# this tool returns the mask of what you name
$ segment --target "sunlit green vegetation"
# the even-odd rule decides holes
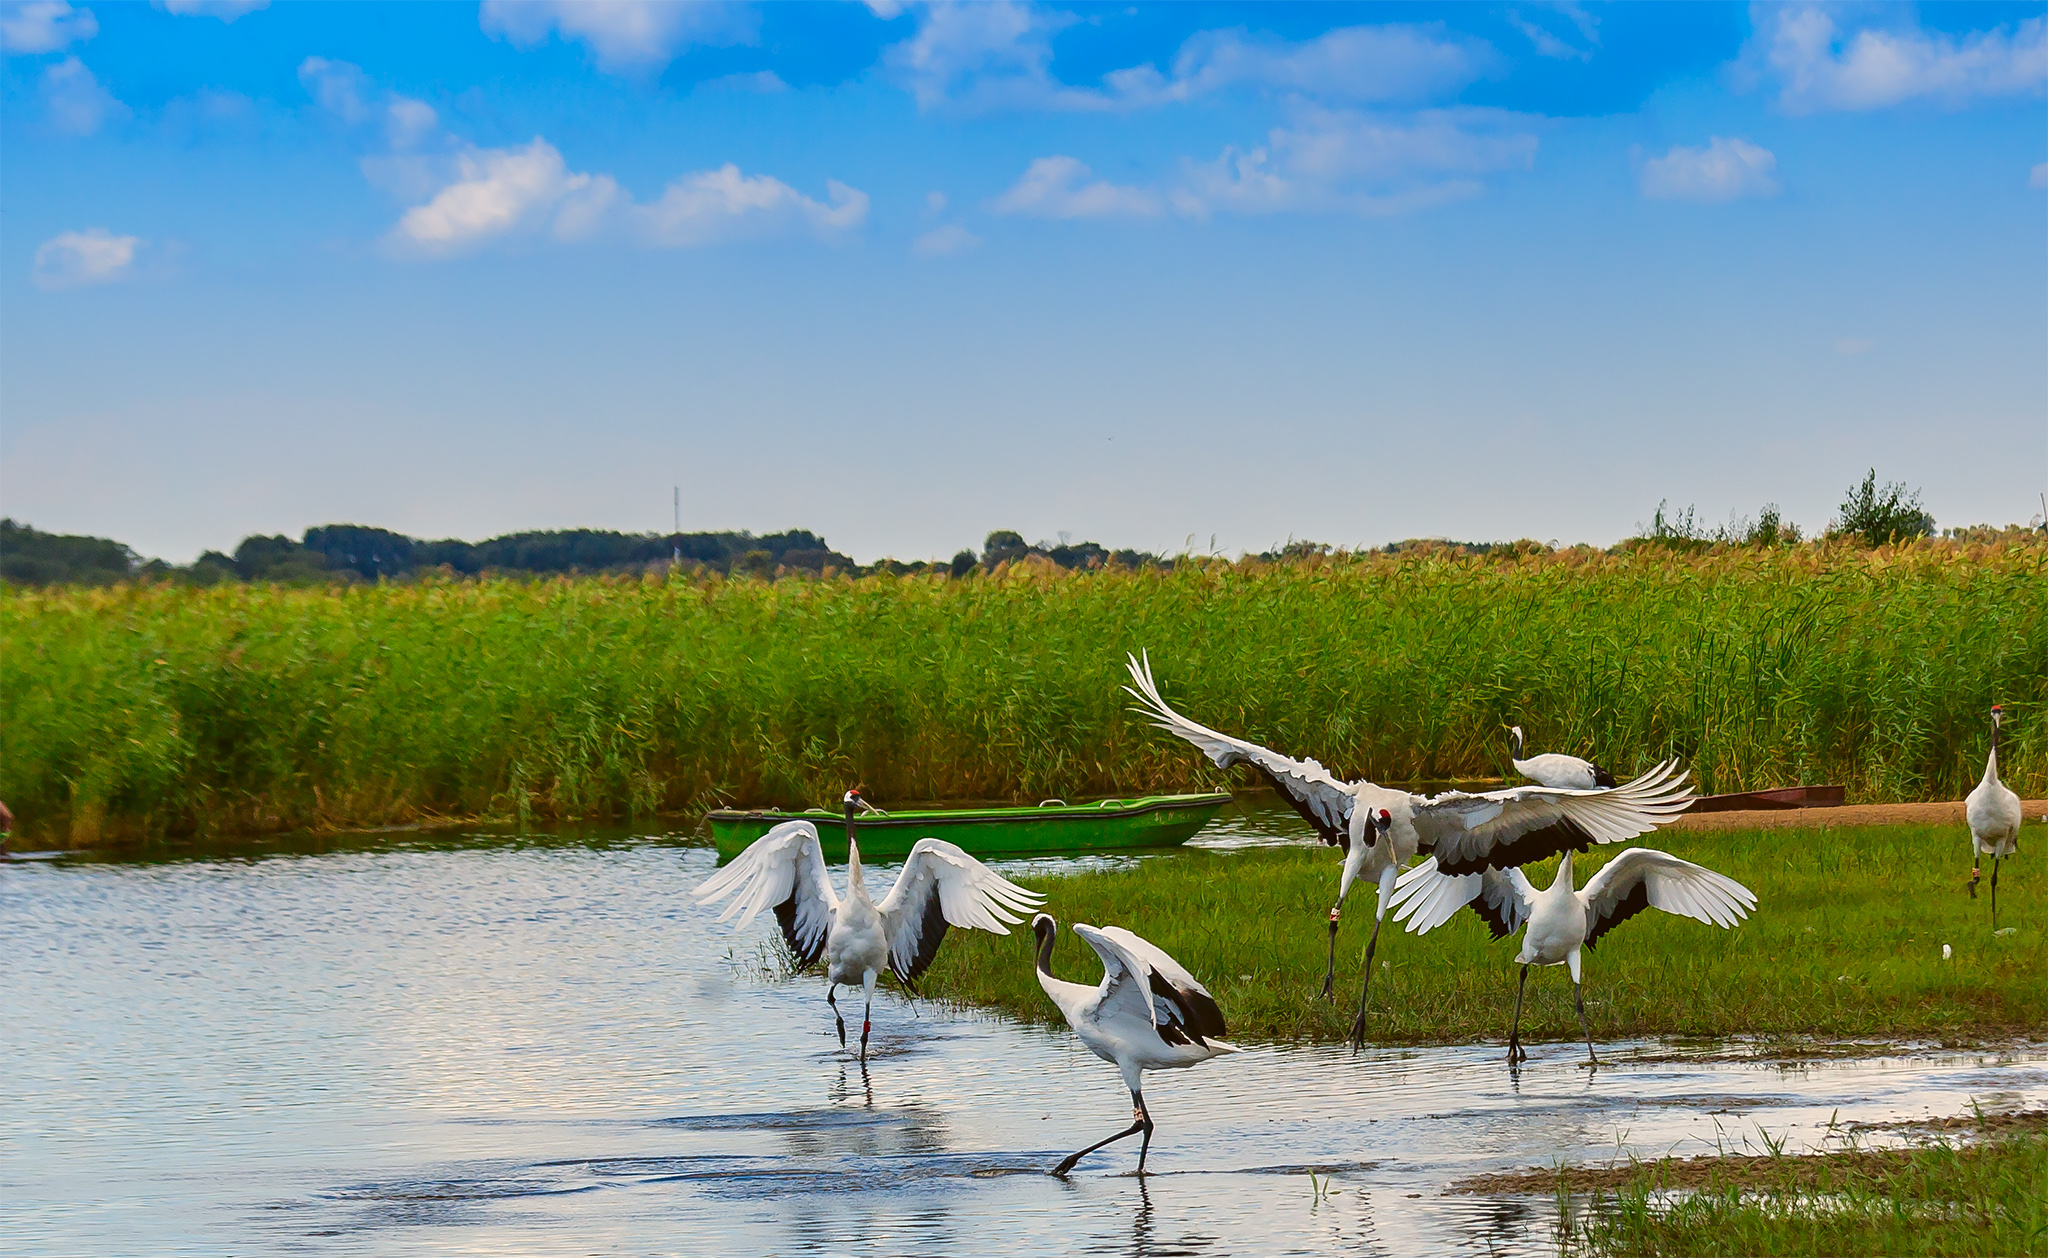
[[[1647,1163],[1631,1168],[1626,1184],[1596,1200],[1593,1209],[1560,1238],[1561,1253],[1586,1256],[1683,1254],[1708,1256],[1823,1254],[1942,1255],[2000,1257],[2048,1253],[2048,1137],[2036,1124],[1971,1144],[1943,1143],[1909,1150],[1844,1152],[1817,1156],[1744,1158],[1730,1165]],[[1667,1200],[1661,1195],[1673,1186],[1684,1190]]]
[[[1503,774],[1505,723],[1521,723],[1539,748],[1595,753],[1623,772],[1677,755],[1710,791],[1832,780],[1860,799],[1957,798],[1982,771],[1988,706],[2007,704],[2006,781],[2035,796],[2048,779],[2048,545],[2007,539],[1990,544],[1934,541],[1875,551],[1830,547],[1451,552],[1420,545],[1395,554],[1302,556],[1281,563],[1183,560],[1174,571],[1066,570],[1035,554],[982,575],[773,580],[703,576],[291,586],[124,585],[0,592],[0,790],[30,836],[80,843],[198,832],[388,824],[441,816],[564,817],[688,812],[720,802],[812,804],[858,780],[880,800],[1077,797],[1210,787],[1230,779],[1126,711],[1122,653],[1149,646],[1167,698],[1204,721],[1387,783]]]
[[[1586,1006],[1595,1039],[1747,1036],[1769,1041],[1871,1037],[1973,1042],[2011,1034],[2037,1035],[2048,1022],[2048,922],[2040,900],[2048,878],[2032,855],[2004,862],[1998,926],[2015,930],[1994,936],[1987,898],[1969,899],[1967,833],[1959,826],[1659,833],[1642,841],[1733,876],[1757,893],[1760,905],[1749,920],[1730,931],[1660,912],[1645,912],[1619,927],[1586,956]],[[1217,854],[1197,851],[1128,868],[1022,881],[1047,895],[1047,910],[1062,922],[1124,925],[1163,947],[1214,991],[1235,1039],[1338,1042],[1347,1035],[1355,1010],[1374,897],[1369,887],[1353,895],[1340,936],[1337,1001],[1318,999],[1327,951],[1326,921],[1341,864],[1333,849],[1310,847]],[[1466,912],[1424,937],[1398,933],[1390,917],[1378,947],[1366,1034],[1376,1043],[1506,1041],[1513,1006],[1516,944],[1493,940],[1475,913]],[[1025,1020],[1056,1024],[1059,1017],[1033,978],[1030,938],[954,931],[922,986],[931,997],[999,1009]],[[1532,970],[1522,1025],[1525,1040],[1570,1042],[1579,1036],[1568,977],[1560,967]],[[1088,947],[1063,929],[1054,972],[1075,981],[1098,982],[1101,967]],[[1579,886],[1618,849],[1597,849],[1573,858]],[[1554,860],[1528,871],[1538,886],[1549,886]]]

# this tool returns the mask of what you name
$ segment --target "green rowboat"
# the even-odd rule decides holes
[[[974,856],[1012,856],[1171,846],[1187,841],[1216,815],[1231,796],[1220,792],[1107,800],[1074,806],[1053,800],[1036,807],[878,812],[859,815],[854,825],[864,860],[903,858],[919,838],[934,837],[953,842]],[[721,863],[731,859],[777,824],[805,819],[816,824],[828,862],[841,863],[847,858],[844,814],[815,808],[803,812],[714,810],[708,816]]]

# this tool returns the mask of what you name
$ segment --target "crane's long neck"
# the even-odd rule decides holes
[[[1573,854],[1569,849],[1563,853],[1556,876],[1550,889],[1553,894],[1560,891],[1568,894],[1574,890],[1572,860]]]
[[[1039,933],[1035,961],[1036,968],[1039,974],[1049,979],[1054,977],[1051,970],[1051,964],[1056,934],[1056,929],[1048,929]]]
[[[848,847],[848,878],[849,896],[864,899],[869,899],[865,885],[861,862],[856,842],[849,826]]]
[[[1520,728],[1516,727],[1511,730],[1511,759],[1518,760],[1522,759],[1524,755],[1524,737]]]
[[[2000,722],[1994,719],[1991,741],[1991,746],[1982,780],[1985,784],[1994,784],[1998,782],[1998,749],[2002,731]]]

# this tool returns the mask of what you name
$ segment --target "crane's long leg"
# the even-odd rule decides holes
[[[1992,923],[1995,932],[1997,928],[1997,920],[1996,897],[2000,864],[2002,859],[2001,855],[1994,853],[1993,868],[1991,879],[1991,901]]]
[[[1367,1002],[1373,970],[1372,964],[1378,936],[1390,903],[1392,893],[1399,870],[1389,866],[1380,876],[1375,923],[1365,955],[1365,971],[1358,1011],[1351,1029],[1351,1045],[1355,1053],[1363,1047]]]
[[[1973,867],[1971,877],[1966,887],[1972,900],[1977,897],[1977,887],[1981,877],[1981,856],[1973,854]]]
[[[828,987],[828,1003],[832,1008],[842,1049],[846,1046],[847,1041],[845,1025],[842,1017],[839,1013],[836,1002],[836,983]]]
[[[1151,1123],[1143,1105],[1141,1093],[1133,1090],[1134,1122],[1130,1127],[1070,1155],[1059,1164],[1052,1173],[1059,1177],[1065,1177],[1079,1160],[1090,1153],[1131,1135],[1144,1132],[1148,1145]]]
[[[1142,1178],[1145,1173],[1145,1163],[1151,1137],[1154,1130],[1154,1124],[1149,1115],[1149,1111],[1144,1102],[1141,1093],[1133,1093],[1133,1097],[1136,1115],[1143,1128],[1140,1159],[1138,1164],[1137,1173]]]
[[[1517,996],[1509,1046],[1508,1059],[1511,1066],[1525,1060],[1527,1056],[1519,1041],[1519,1020],[1523,1006],[1523,1001],[1530,964],[1522,964],[1517,990]]]
[[[1328,938],[1329,950],[1325,980],[1320,996],[1325,999],[1333,997],[1335,947],[1339,928],[1339,918],[1343,900],[1341,894],[1338,902],[1330,911],[1328,927]]]
[[[865,1063],[868,1041],[871,1028],[871,1014],[872,1000],[878,975],[873,970],[866,970],[864,974],[864,984],[866,995],[866,1002],[864,1009],[860,1048],[860,1061]]]
[[[1593,1045],[1586,1019],[1583,1000],[1581,976],[1581,953],[1575,949],[1567,954],[1567,964],[1573,984],[1575,1005],[1583,1034],[1588,1046],[1590,1066],[1597,1069],[1599,1063]]]

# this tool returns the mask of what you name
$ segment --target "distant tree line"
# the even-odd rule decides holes
[[[1173,568],[1176,560],[1133,549],[1111,550],[1093,541],[1028,543],[1018,531],[989,532],[979,553],[964,548],[949,561],[911,563],[887,558],[862,567],[806,529],[759,536],[746,532],[637,534],[585,529],[521,532],[477,542],[419,539],[381,528],[349,524],[314,526],[297,541],[283,535],[246,537],[231,554],[208,550],[188,567],[143,559],[122,543],[104,538],[46,533],[11,519],[0,519],[0,580],[16,585],[103,584],[134,577],[212,584],[223,580],[290,582],[404,579],[426,574],[527,576],[643,572],[671,567],[755,576],[891,573],[897,575],[945,574],[957,579],[1033,562],[1068,570]],[[1613,548],[1618,551],[1655,547],[1689,551],[1720,545],[1772,546],[1802,542],[1800,526],[1784,520],[1775,504],[1720,526],[1703,525],[1692,507],[1673,512],[1661,501],[1651,522]],[[1822,536],[1874,547],[1932,535],[1936,524],[1915,492],[1898,483],[1878,485],[1874,468],[1848,494]],[[1545,543],[1410,539],[1387,544],[1379,553],[1521,554],[1549,550]],[[1346,553],[1326,543],[1292,540],[1255,558],[1268,563],[1304,562]],[[1959,538],[1997,531],[1982,527],[1948,531]]]

